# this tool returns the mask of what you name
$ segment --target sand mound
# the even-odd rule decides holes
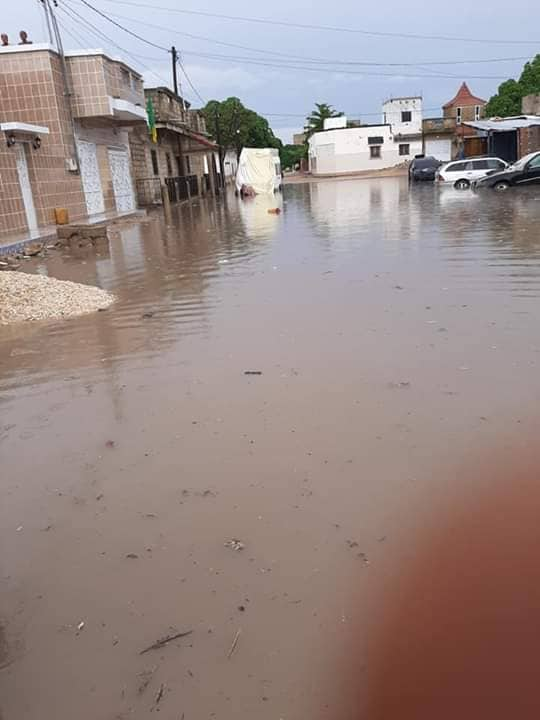
[[[68,281],[62,281],[45,276],[11,271],[0,272],[0,324],[5,325],[20,322],[67,318],[94,312],[110,306],[115,300],[115,296],[99,288]]]

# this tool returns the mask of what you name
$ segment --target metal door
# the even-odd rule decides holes
[[[109,149],[108,151],[110,168],[116,207],[118,212],[128,212],[132,211],[136,208],[132,184],[130,169],[129,157],[127,152],[123,150]]]
[[[92,215],[104,212],[105,208],[97,157],[97,146],[93,143],[78,140],[77,144],[80,163],[81,178],[83,187],[88,214]]]
[[[37,218],[33,198],[31,185],[28,170],[25,147],[24,143],[18,143],[15,145],[16,157],[16,163],[20,187],[29,231],[35,231],[38,229]]]

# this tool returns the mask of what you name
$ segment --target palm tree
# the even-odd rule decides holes
[[[322,131],[324,128],[324,121],[329,118],[339,117],[343,116],[343,112],[336,111],[332,106],[326,103],[316,103],[316,108],[307,118],[307,123],[305,127],[306,138],[310,137],[313,133]]]

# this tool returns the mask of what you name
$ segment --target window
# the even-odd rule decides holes
[[[192,174],[191,165],[191,161],[190,156],[188,156],[186,155],[184,159],[185,159],[185,165],[187,174]]]
[[[467,170],[470,163],[466,162],[459,162],[451,165],[447,168],[448,173],[449,172],[463,172]]]
[[[368,145],[381,145],[385,142],[383,137],[374,136],[372,137],[368,137]]]
[[[373,159],[380,159],[381,157],[381,147],[372,145],[371,147],[370,145],[370,158]]]
[[[127,87],[131,86],[130,85],[130,74],[126,69],[122,68],[121,69],[121,80],[123,85]]]
[[[475,160],[477,161],[473,161],[472,165],[474,170],[487,170],[489,169],[489,165],[487,160]]]
[[[456,110],[456,122],[458,125],[462,124],[462,109],[461,107],[457,107]]]
[[[173,174],[172,168],[171,157],[169,153],[166,153],[166,157],[167,171],[168,176],[171,177]]]
[[[151,157],[153,173],[155,176],[159,176],[159,168],[157,154],[156,150],[151,149]]]
[[[529,169],[540,169],[540,155],[538,155],[530,161],[528,168]]]
[[[487,161],[488,165],[488,169],[495,170],[497,170],[502,169],[506,167],[504,162],[500,160],[496,159],[488,159]]]
[[[476,121],[480,120],[481,116],[482,108],[481,106],[475,106],[475,121]]]
[[[407,123],[412,121],[412,111],[402,111],[401,114],[401,122],[403,123]]]
[[[399,155],[402,156],[409,156],[410,154],[410,145],[408,144],[400,144],[399,147]]]

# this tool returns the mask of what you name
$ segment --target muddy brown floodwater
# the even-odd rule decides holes
[[[494,449],[517,453],[534,433],[538,415],[540,340],[540,203],[534,191],[479,195],[429,187],[408,188],[405,179],[398,178],[285,186],[282,215],[267,214],[275,200],[201,202],[175,210],[174,226],[166,228],[159,219],[121,229],[98,254],[54,256],[25,264],[25,270],[104,287],[119,298],[108,311],[67,321],[6,327],[0,333],[0,437],[2,501],[0,505],[0,712],[3,720],[142,720],[159,711],[162,720],[306,720],[364,717],[370,663],[369,636],[392,579],[412,554],[417,531],[444,495],[476,491],[473,473],[464,488],[460,468],[493,457]],[[354,704],[344,660],[354,642]],[[188,631],[192,633],[140,654],[160,639]]]

